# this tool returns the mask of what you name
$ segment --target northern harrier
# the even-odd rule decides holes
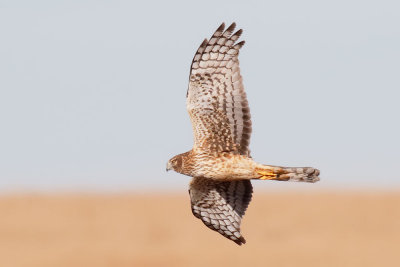
[[[249,143],[251,131],[251,122],[249,108],[240,73],[238,57],[240,48],[244,45],[244,41],[237,42],[242,33],[241,29],[233,33],[236,25],[234,22],[225,30],[224,22],[215,32],[209,40],[205,39],[198,49],[192,61],[187,94],[187,108],[191,121],[194,134],[194,145],[191,151],[173,157],[168,161],[167,170],[174,170],[179,173],[193,177],[189,191],[192,211],[195,217],[201,219],[206,226],[240,245],[246,242],[240,232],[241,219],[245,212],[252,196],[252,191],[251,179],[290,181],[315,182],[319,180],[319,170],[309,167],[282,167],[259,164],[250,157]]]

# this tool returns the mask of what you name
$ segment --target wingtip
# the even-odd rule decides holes
[[[222,22],[220,26],[218,27],[216,31],[223,31],[225,27],[225,22]]]
[[[243,32],[243,29],[239,29],[238,31],[233,34],[235,35],[239,35],[239,38]]]
[[[207,45],[208,41],[208,40],[206,37],[201,44],[200,47],[205,47]]]
[[[243,236],[239,236],[241,237],[235,240],[231,240],[233,241],[240,246],[247,243],[246,242],[246,241],[244,237]]]
[[[226,30],[226,31],[231,32],[233,32],[236,27],[236,23],[234,21]]]
[[[241,41],[235,45],[235,48],[239,49],[243,47],[245,43],[244,39],[243,41]]]

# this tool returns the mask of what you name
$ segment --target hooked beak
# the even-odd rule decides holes
[[[168,162],[166,168],[167,173],[169,170],[172,170],[172,164],[171,166],[170,162]]]

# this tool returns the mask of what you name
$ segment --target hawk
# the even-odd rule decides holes
[[[194,145],[190,151],[175,156],[168,161],[166,170],[173,170],[179,173],[193,177],[189,186],[192,213],[211,229],[240,245],[246,242],[240,231],[241,220],[251,200],[253,190],[250,179],[309,182],[313,183],[319,180],[319,170],[309,167],[283,167],[260,164],[253,161],[250,155],[249,144],[252,126],[249,107],[240,72],[238,57],[240,48],[244,45],[244,41],[237,42],[242,33],[242,29],[234,32],[236,24],[232,23],[226,30],[223,22],[209,40],[205,39],[196,52],[191,65],[186,105],[191,120],[194,136]]]

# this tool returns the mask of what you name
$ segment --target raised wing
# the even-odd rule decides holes
[[[201,150],[207,152],[234,152],[249,156],[249,151],[248,147],[251,133],[251,123],[250,112],[240,73],[238,57],[239,49],[244,45],[244,41],[236,43],[242,33],[241,29],[233,34],[236,24],[232,23],[224,32],[224,22],[212,36],[208,42],[206,38],[197,51],[192,62],[189,83],[189,88],[187,94],[187,108],[191,119],[195,140],[194,149]]]
[[[246,242],[240,232],[240,227],[241,219],[244,215],[250,201],[251,201],[253,189],[250,180],[224,181],[218,181],[202,178],[193,178],[190,184],[189,192],[191,199],[191,205],[194,216],[202,220],[205,225],[211,229],[218,232],[222,235],[240,245]]]

